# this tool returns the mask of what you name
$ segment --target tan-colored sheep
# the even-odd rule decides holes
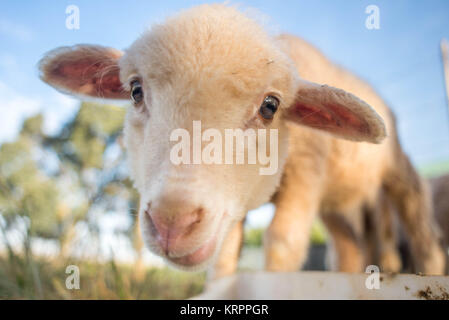
[[[133,99],[134,107],[129,108],[124,131],[132,178],[140,195],[140,222],[144,240],[150,249],[174,265],[189,270],[215,265],[215,277],[235,272],[242,239],[242,221],[247,211],[255,208],[272,199],[276,205],[276,213],[265,237],[266,269],[274,271],[295,271],[301,266],[307,251],[312,221],[319,213],[332,235],[337,254],[336,267],[342,271],[363,271],[364,263],[359,228],[348,228],[348,220],[360,226],[363,207],[375,208],[380,188],[397,205],[420,271],[437,275],[443,271],[444,257],[432,229],[427,189],[402,150],[398,141],[393,116],[383,101],[369,85],[332,63],[313,47],[299,38],[287,35],[272,38],[256,23],[233,7],[221,5],[202,5],[186,11],[148,30],[124,52],[98,46],[79,46],[57,49],[49,53],[40,64],[43,80],[62,91],[73,94],[114,99]],[[169,159],[173,148],[172,133],[180,128],[194,135],[194,121],[201,121],[202,128],[212,128],[221,133],[228,129],[274,129],[277,135],[275,155],[280,168],[273,174],[261,175],[262,162],[232,165],[221,162],[210,164],[176,164]],[[259,151],[262,143],[258,140],[256,147]]]
[[[438,224],[442,232],[442,236],[443,244],[446,249],[449,249],[449,174],[447,174],[430,180],[435,216]]]
[[[398,272],[402,270],[409,272],[418,272],[417,269],[410,256],[409,245],[402,226],[398,224],[395,208],[390,201],[391,200],[380,194],[378,210],[366,212],[367,218],[370,222],[368,228],[364,228],[364,245],[369,248],[366,252],[369,263],[379,265],[384,272]],[[435,234],[439,234],[439,238],[446,253],[449,248],[449,175],[443,175],[429,180],[430,187],[432,195],[433,210],[437,226],[434,227]],[[446,262],[446,268],[449,266]]]

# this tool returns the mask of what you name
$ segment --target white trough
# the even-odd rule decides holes
[[[449,300],[449,276],[425,276],[406,274],[379,274],[378,280],[379,288],[368,289],[366,284],[369,274],[352,274],[329,272],[269,273],[265,272],[243,272],[238,274],[213,281],[209,283],[204,293],[192,299],[228,299],[232,300],[249,299],[330,299],[424,299],[439,299]],[[368,287],[373,287],[376,283],[376,279],[370,277]]]

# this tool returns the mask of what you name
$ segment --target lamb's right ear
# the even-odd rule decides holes
[[[40,76],[42,80],[59,90],[69,94],[102,98],[109,99],[129,99],[129,92],[123,89],[119,76],[119,72],[118,59],[122,56],[122,52],[112,48],[90,45],[79,45],[71,47],[61,47],[48,52],[39,63]]]

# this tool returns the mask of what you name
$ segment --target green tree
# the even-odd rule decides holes
[[[29,222],[29,232],[34,236],[59,239],[64,251],[65,245],[73,237],[75,224],[80,221],[89,221],[93,233],[98,229],[89,219],[89,213],[94,208],[104,213],[117,207],[119,201],[127,201],[130,208],[135,208],[137,198],[126,173],[123,147],[120,140],[125,111],[122,107],[92,103],[82,103],[76,115],[62,127],[59,133],[52,135],[45,135],[43,128],[43,118],[40,114],[26,119],[16,140],[10,143],[4,143],[0,148],[0,211],[9,228],[20,218],[27,218]]]

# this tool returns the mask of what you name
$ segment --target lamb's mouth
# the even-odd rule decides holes
[[[216,236],[206,242],[200,247],[193,252],[184,256],[178,257],[166,257],[173,263],[182,266],[188,267],[198,265],[204,262],[212,256],[215,250],[216,244]]]

